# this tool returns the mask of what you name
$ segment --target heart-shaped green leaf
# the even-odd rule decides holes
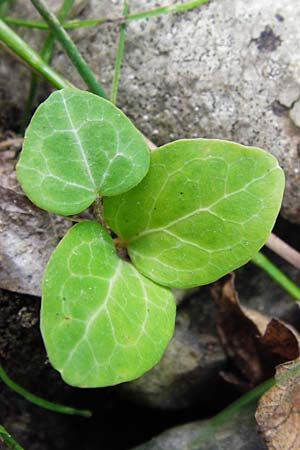
[[[68,88],[53,93],[36,111],[26,132],[23,148],[17,168],[17,176],[26,195],[39,207],[56,213],[68,215],[78,213],[88,207],[95,199],[97,194],[111,196],[127,191],[139,183],[148,171],[150,158],[148,148],[142,136],[125,115],[110,102],[88,92]]]
[[[263,150],[223,141],[199,139],[177,141],[154,150],[151,155],[150,171],[139,185],[127,193],[104,201],[104,215],[111,229],[120,236],[127,246],[132,262],[143,274],[162,285],[174,287],[189,287],[210,283],[247,262],[262,246],[270,234],[280,208],[284,186],[284,175],[275,158]]]
[[[175,303],[171,292],[167,289],[159,286],[143,276],[129,263],[122,260],[117,256],[112,239],[100,225],[94,222],[83,222],[72,227],[51,256],[44,274],[42,294],[41,329],[50,361],[55,368],[59,370],[64,380],[71,385],[82,387],[97,387],[111,385],[134,379],[148,370],[159,361],[173,333],[175,317]]]

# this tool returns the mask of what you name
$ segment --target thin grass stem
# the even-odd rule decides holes
[[[25,450],[20,445],[8,432],[4,427],[5,426],[0,425],[0,442],[3,441],[7,446],[10,450]]]
[[[285,290],[297,301],[300,301],[300,288],[294,283],[276,266],[263,254],[260,252],[252,258],[252,262],[256,265],[262,269],[275,281]]]
[[[84,410],[71,407],[56,403],[48,401],[33,394],[23,388],[17,384],[12,380],[10,378],[6,373],[0,364],[0,377],[3,382],[11,389],[20,395],[27,400],[36,405],[45,409],[56,412],[65,414],[74,415],[79,415],[85,417],[91,417],[92,413],[88,410]]]
[[[117,99],[118,88],[121,68],[123,56],[124,49],[124,45],[126,29],[126,23],[122,23],[119,28],[119,36],[118,40],[116,56],[114,69],[114,73],[112,83],[111,93],[110,98],[111,102],[115,104]],[[124,0],[123,9],[123,16],[126,16],[128,12],[128,5],[127,0]]]
[[[203,445],[205,445],[211,436],[213,436],[223,424],[225,424],[233,415],[238,413],[245,407],[256,401],[267,391],[274,386],[276,382],[274,378],[270,378],[261,384],[257,386],[236,400],[215,416],[207,420],[200,429],[198,435],[187,445],[189,450],[204,449]]]
[[[82,20],[78,19],[63,22],[62,26],[66,29],[84,27],[89,27],[99,25],[106,23],[123,23],[128,21],[145,19],[146,18],[168,13],[177,13],[189,10],[197,7],[209,2],[209,0],[194,0],[182,3],[160,7],[136,13],[130,14],[120,17],[110,17]],[[6,23],[18,26],[28,27],[30,28],[47,29],[48,25],[43,21],[19,19],[14,17],[7,16],[2,18]]]
[[[80,75],[92,93],[93,92],[101,97],[108,98],[104,90],[99,83],[95,75],[90,67],[80,53],[78,49],[55,15],[51,11],[44,0],[31,0],[32,3],[48,25],[54,36],[61,44],[70,59]]]
[[[32,73],[30,83],[28,96],[26,101],[21,121],[21,134],[24,134],[25,128],[27,127],[37,92],[39,83],[38,76],[34,73]],[[55,36],[50,33],[46,38],[43,45],[41,50],[40,55],[44,61],[48,63],[51,59],[52,53],[54,48],[55,40]],[[64,0],[57,14],[58,19],[61,23],[63,21],[72,7],[75,0]]]
[[[4,44],[4,48],[9,50],[34,71],[41,75],[55,87],[59,89],[67,87],[74,87],[74,86],[53,69],[42,59],[40,55],[36,52],[17,34],[5,23],[0,18],[0,43]]]

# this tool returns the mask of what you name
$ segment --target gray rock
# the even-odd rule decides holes
[[[70,226],[70,222],[58,216],[51,214],[36,207],[29,200],[22,192],[15,175],[15,158],[8,152],[3,152],[0,156],[0,287],[14,292],[24,293],[37,296],[41,296],[41,284],[44,269],[49,258],[58,243]]]
[[[209,428],[209,423],[200,421],[176,427],[165,432],[154,438],[150,441],[135,448],[132,450],[226,450],[230,449],[239,450],[267,450],[261,438],[258,434],[254,414],[255,410],[252,406],[239,411],[238,413],[230,417],[215,431]]]
[[[55,248],[58,242],[58,238],[54,230],[48,213],[40,210],[32,205],[26,197],[9,189],[5,189],[0,184],[0,193],[1,197],[0,208],[0,287],[16,292],[28,293],[39,296],[41,292],[41,282],[43,270],[52,252]]]
[[[207,401],[206,395],[210,397],[210,402],[218,396],[218,386],[215,391],[212,383],[220,383],[218,376],[218,371],[226,369],[223,351],[217,342],[214,323],[215,311],[208,288],[203,287],[198,290],[188,291],[182,300],[178,309],[178,318],[174,337],[160,363],[149,372],[134,382],[128,383],[118,388],[132,400],[153,407],[165,409],[174,409],[190,406],[194,403],[201,404]],[[278,318],[292,325],[299,331],[300,315],[300,309],[291,296],[264,272],[253,264],[250,263],[236,271],[236,285],[242,305],[257,311],[269,317]],[[296,248],[300,248],[300,238],[299,227],[282,220],[277,225],[276,233]],[[297,283],[299,276],[298,271],[284,261],[270,252],[266,255],[289,277]],[[205,347],[205,343],[213,343],[212,347]],[[230,370],[234,372],[233,365]]]
[[[228,370],[223,351],[217,339],[214,320],[215,316],[215,309],[208,287],[202,287],[197,290],[188,291],[179,306],[175,334],[162,359],[157,366],[137,380],[123,385],[117,388],[134,402],[161,409],[172,409],[185,408],[194,404],[200,405],[205,404],[209,400],[210,404],[218,397],[220,392],[226,388],[220,384],[219,371]],[[278,318],[292,325],[299,331],[300,315],[300,309],[291,296],[287,293],[264,272],[253,264],[250,263],[236,271],[236,285],[242,305],[259,312],[269,317]],[[300,248],[300,235],[298,226],[282,221],[278,224],[277,230],[278,234],[289,241],[295,248]],[[299,277],[298,271],[281,259],[269,253],[268,255],[277,266],[289,277],[296,282]],[[229,370],[235,372],[233,364]]]
[[[280,93],[278,99],[280,104],[288,108],[292,108],[293,104],[300,98],[300,86],[296,83],[291,83],[284,87],[283,89]]]
[[[122,393],[134,401],[156,408],[172,410],[186,408],[192,405],[205,405],[207,401],[213,402],[212,397],[218,398],[217,392],[221,393],[224,387],[219,372],[225,368],[226,362],[226,356],[218,341],[214,322],[215,308],[209,293],[209,289],[204,287],[192,292],[192,297],[184,300],[178,310],[175,333],[161,361],[150,371],[137,380],[123,385],[119,387]]]
[[[297,150],[300,140],[299,117],[289,110],[297,99],[300,83],[300,34],[299,29],[300,3],[290,0],[254,0],[246,3],[242,0],[211,0],[208,4],[182,14],[168,15],[132,22],[128,26],[125,48],[125,55],[120,83],[119,104],[145,134],[159,144],[180,138],[207,137],[222,138],[262,147],[277,156],[287,175],[287,186],[282,213],[291,220],[300,223],[300,159]],[[117,27],[110,23],[98,27],[73,30],[72,36],[108,91],[111,83],[117,38]],[[26,89],[19,89],[21,81],[23,87],[23,72],[17,73],[15,63],[9,71],[6,58],[2,61],[0,72],[5,88],[5,97],[22,106]],[[81,17],[92,17],[119,16],[121,9],[121,1],[91,0],[82,11]],[[79,86],[84,86],[63,53],[58,51],[54,60],[55,67]],[[132,0],[131,11],[143,10],[157,4],[168,4],[171,0],[145,1]],[[16,11],[19,15],[28,16],[29,6],[19,0]],[[26,37],[38,36],[30,31],[26,31]],[[51,0],[48,4],[57,6],[57,0]]]
[[[300,128],[300,101],[297,101],[293,106],[290,111],[290,117],[292,121],[293,121],[296,126]],[[299,97],[300,99],[300,94]]]

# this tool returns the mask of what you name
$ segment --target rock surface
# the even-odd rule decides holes
[[[214,432],[212,430],[208,430],[206,422],[197,422],[191,423],[171,429],[154,438],[150,441],[135,448],[132,450],[213,450],[226,450],[230,449],[239,450],[267,450],[257,431],[254,416],[254,407],[246,407],[237,414],[232,416]]]
[[[188,12],[174,15],[170,14],[129,23],[126,37],[125,54],[120,83],[119,104],[145,134],[159,145],[178,138],[209,137],[233,140],[248,145],[260,146],[277,156],[287,175],[287,188],[284,201],[283,214],[292,221],[300,223],[300,127],[299,110],[300,88],[300,35],[299,30],[300,4],[292,0],[254,0],[246,3],[242,0],[212,0],[207,4]],[[112,77],[117,38],[117,27],[112,24],[106,24],[99,27],[72,30],[72,36],[108,91]],[[18,68],[14,62],[7,68],[8,58],[3,58],[0,69],[2,100],[10,98],[21,108],[26,91],[23,87],[24,70],[17,73]],[[122,2],[89,0],[81,3],[81,17],[119,16]],[[70,64],[59,49],[54,60],[55,67],[80,87],[84,86]],[[148,1],[132,0],[131,11],[140,11],[158,4],[169,4],[172,0]],[[15,13],[25,18],[30,12],[30,7],[19,0],[15,7]],[[28,39],[41,35],[27,30],[25,34]],[[59,0],[50,0],[49,4],[56,8]]]
[[[191,290],[191,298],[186,298],[179,307],[177,315],[175,333],[161,361],[151,370],[140,378],[132,382],[123,384],[120,388],[123,393],[132,400],[154,408],[159,408],[165,410],[173,410],[186,408],[196,405],[205,407],[208,401],[211,405],[215,403],[214,399],[222,397],[226,390],[219,374],[226,366],[226,356],[218,340],[214,322],[215,308],[208,288],[203,287],[196,292]]]
[[[29,200],[22,192],[15,175],[15,165],[16,161],[14,152],[5,152],[0,155],[0,287],[14,292],[24,293],[37,296],[41,296],[41,287],[43,272],[47,262],[52,252],[71,224],[61,217],[51,214],[36,207]]]
[[[208,287],[203,287],[195,291],[186,292],[186,297],[179,306],[175,335],[161,361],[156,367],[139,379],[118,388],[128,397],[134,401],[149,406],[162,409],[174,409],[190,407],[195,403],[200,404],[207,401],[205,395],[211,396],[210,402],[219,396],[215,393],[211,395],[211,390],[214,382],[222,390],[218,376],[218,371],[226,369],[224,357],[217,341],[214,321],[216,313]],[[292,325],[300,332],[300,309],[291,296],[287,293],[266,274],[253,264],[250,263],[236,271],[236,285],[242,305],[257,311],[271,318],[278,318]],[[300,238],[299,227],[295,225],[291,226],[287,221],[279,220],[275,232],[295,248],[300,248]],[[299,282],[299,272],[280,258],[269,252],[268,257],[289,277],[297,283]],[[234,370],[232,365],[230,371]]]
[[[0,378],[0,422],[25,450],[71,450],[78,449],[99,450],[99,446],[106,450],[111,449],[124,450],[143,442],[160,433],[169,426],[172,419],[156,410],[147,410],[122,399],[114,388],[98,389],[80,389],[65,385],[58,372],[51,368],[47,358],[40,333],[38,319],[40,304],[39,298],[12,293],[0,289],[0,364],[12,380],[31,392],[47,400],[79,408],[93,410],[93,415],[90,419],[53,412],[34,405],[4,385]],[[7,448],[0,439],[0,450],[7,450]],[[101,438],[98,437],[101,428]]]

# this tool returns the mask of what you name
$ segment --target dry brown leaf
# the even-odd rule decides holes
[[[261,345],[263,351],[266,355],[271,354],[271,358],[274,363],[277,357],[279,362],[275,365],[282,363],[280,360],[288,361],[293,360],[299,357],[299,336],[295,329],[287,324],[277,319],[272,319],[268,324],[265,333],[257,339]]]
[[[260,432],[264,440],[268,450],[300,450],[300,359],[286,363],[279,366],[276,371],[276,384],[262,396],[259,402],[256,414],[256,418]]]
[[[300,338],[296,331],[291,327],[278,319],[271,319],[265,316],[260,313],[241,306],[239,302],[238,294],[234,286],[234,275],[230,274],[214,285],[212,292],[216,303],[218,307],[216,321],[218,333],[222,344],[229,357],[242,375],[241,386],[245,387],[245,383],[249,387],[255,385],[261,381],[274,375],[276,365],[280,364],[286,361],[295,359],[300,356]],[[226,375],[226,379],[231,379],[231,375]]]

